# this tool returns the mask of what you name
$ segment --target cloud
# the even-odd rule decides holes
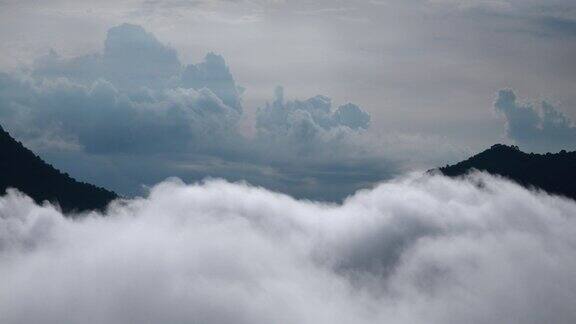
[[[381,184],[376,189],[360,191],[340,205],[298,200],[259,188],[216,180],[190,186],[174,179],[154,187],[148,197],[115,203],[103,217],[95,213],[79,218],[67,218],[52,207],[35,205],[30,199],[12,191],[0,199],[0,309],[3,323],[39,322],[128,323],[188,322],[229,323],[571,323],[575,320],[573,309],[576,293],[574,249],[576,241],[575,202],[540,192],[532,192],[502,179],[476,173],[471,178],[457,180],[436,176],[412,176]]]
[[[2,78],[8,83],[18,84],[18,94],[7,92],[3,99],[10,105],[18,104],[18,115],[28,113],[30,118],[37,119],[33,129],[54,128],[54,124],[64,133],[62,137],[73,137],[89,152],[105,153],[116,152],[146,152],[187,151],[192,145],[197,152],[205,148],[205,138],[210,137],[218,150],[224,144],[224,137],[232,138],[241,115],[240,92],[222,56],[209,53],[201,63],[183,66],[179,61],[175,50],[160,43],[153,35],[136,25],[124,24],[112,28],[108,31],[103,54],[93,54],[69,59],[63,58],[53,51],[37,60],[30,78],[20,80],[6,73]]]
[[[197,63],[204,49],[224,54],[233,74],[248,90],[243,96],[243,104],[250,113],[255,106],[262,106],[271,85],[282,84],[294,98],[305,99],[318,93],[333,97],[335,106],[351,101],[371,113],[372,127],[398,132],[417,131],[456,139],[460,145],[476,150],[490,145],[499,139],[497,130],[500,126],[486,108],[486,99],[494,90],[494,86],[512,85],[528,93],[554,94],[555,98],[570,105],[576,99],[569,86],[574,78],[573,45],[565,36],[570,34],[569,22],[575,19],[574,0],[348,1],[336,4],[332,1],[284,1],[278,4],[265,5],[273,1],[108,1],[102,7],[86,1],[50,1],[50,11],[36,1],[13,1],[4,10],[1,65],[11,69],[21,62],[26,62],[52,46],[63,57],[104,50],[101,43],[106,34],[106,28],[123,20],[143,25],[163,43],[177,49],[182,64]],[[348,18],[370,20],[368,24],[341,20],[335,7],[355,9],[347,14]],[[261,20],[240,26],[221,22],[226,20],[239,21],[253,14]],[[302,11],[317,12],[317,17],[299,15]],[[154,9],[147,13],[131,13],[145,7]],[[374,37],[372,30],[380,30],[379,37]],[[526,74],[541,76],[527,79]]]
[[[463,13],[480,21],[490,21],[499,26],[500,30],[515,33],[519,32],[528,34],[540,38],[556,38],[560,39],[576,36],[576,14],[573,3],[567,0],[541,1],[537,0],[533,1],[512,0],[500,1],[463,1],[442,0],[438,1],[430,1],[437,6],[440,5],[444,10],[457,11],[462,11]]]
[[[209,53],[199,64],[182,65],[174,49],[163,44],[153,35],[144,30],[141,26],[125,23],[108,30],[103,53],[98,53],[72,58],[62,58],[53,50],[47,55],[41,57],[36,60],[32,75],[38,79],[66,78],[76,83],[90,84],[99,79],[104,79],[114,84],[115,87],[130,94],[144,89],[157,90],[180,87],[197,89],[208,88],[217,95],[227,104],[236,109],[240,108],[240,94],[233,78],[223,58],[213,53]]]
[[[571,19],[559,17],[542,17],[539,22],[548,32],[548,34],[552,34],[561,36],[565,36],[572,37],[576,36],[576,19]]]
[[[243,118],[242,93],[223,57],[211,52],[198,64],[181,64],[175,50],[163,44],[139,25],[123,24],[109,29],[102,52],[69,58],[62,57],[53,51],[37,59],[31,71],[18,74],[0,73],[0,116],[2,123],[11,133],[55,164],[83,180],[106,186],[125,194],[139,193],[142,184],[153,184],[175,174],[189,181],[197,181],[207,176],[224,177],[233,180],[242,179],[302,197],[329,199],[340,199],[357,189],[389,176],[396,171],[395,164],[359,141],[369,127],[370,115],[352,103],[333,108],[329,97],[316,96],[309,99],[284,101],[282,90],[278,90],[273,103],[257,111],[256,138],[246,138],[239,130],[239,122]],[[339,183],[338,188],[324,188]]]
[[[89,83],[97,79],[102,78],[112,82],[117,87],[123,89],[137,89],[141,87],[155,88],[160,87],[166,87],[173,77],[178,75],[181,69],[181,65],[179,61],[175,50],[162,44],[151,34],[147,32],[140,26],[129,24],[122,24],[108,30],[103,53],[97,53],[68,59],[62,58],[53,50],[47,55],[36,60],[35,67],[33,73],[34,77],[43,77],[47,78],[64,77],[78,82]]]
[[[219,55],[210,52],[205,58],[204,62],[195,65],[191,64],[187,66],[182,74],[180,85],[186,88],[200,89],[206,87],[215,93],[227,105],[239,111],[241,110],[240,96],[241,92],[239,88],[236,84],[223,58]]]
[[[306,155],[312,151],[317,152],[323,147],[331,150],[338,149],[338,146],[326,146],[325,144],[332,141],[340,142],[341,139],[368,128],[370,115],[354,104],[348,104],[338,107],[334,112],[330,98],[319,95],[305,100],[285,101],[283,87],[277,87],[274,101],[259,110],[257,114],[256,127],[258,140],[268,142],[272,145],[285,144],[282,146],[295,148],[297,152]]]
[[[535,151],[546,151],[566,149],[571,150],[575,149],[576,137],[576,128],[571,120],[549,103],[543,100],[539,106],[528,103],[518,103],[516,95],[512,90],[500,90],[494,105],[495,109],[505,117],[506,123],[506,132],[508,137],[516,142],[523,148]]]
[[[207,87],[198,90],[178,88],[149,93],[145,91],[129,96],[115,88],[113,84],[101,78],[89,86],[85,86],[71,82],[67,79],[54,79],[37,82],[33,80],[19,80],[5,74],[1,78],[18,91],[5,93],[1,100],[4,104],[0,107],[5,116],[4,120],[23,139],[43,138],[52,132],[59,132],[62,138],[67,138],[89,153],[109,154],[114,153],[161,153],[187,150],[193,144],[196,151],[202,151],[206,138],[210,137],[223,146],[227,137],[232,138],[233,130],[240,116],[236,110],[226,105],[212,92]]]

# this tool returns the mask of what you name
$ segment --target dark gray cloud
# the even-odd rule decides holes
[[[11,85],[1,99],[4,118],[7,127],[15,130],[16,134],[25,140],[33,140],[51,133],[56,133],[64,140],[68,140],[70,145],[78,146],[90,153],[138,153],[186,151],[193,144],[196,151],[201,151],[207,147],[205,138],[211,138],[220,145],[225,145],[226,140],[232,138],[235,126],[240,116],[238,112],[226,105],[209,89],[203,88],[197,91],[193,89],[175,88],[156,93],[144,91],[130,95],[115,88],[113,84],[103,79],[99,79],[89,86],[84,86],[65,79],[55,79],[38,81],[32,80],[19,80],[3,73],[2,79]]]
[[[339,205],[297,200],[259,188],[217,180],[187,186],[175,179],[155,186],[146,198],[116,203],[103,216],[95,213],[76,219],[67,218],[50,206],[37,206],[32,200],[12,191],[0,200],[0,312],[3,323],[61,323],[66,322],[99,323],[345,323],[535,323],[574,323],[576,295],[575,261],[576,232],[575,201],[527,190],[511,182],[476,173],[471,180],[413,176],[382,184],[372,190],[361,191]]]
[[[486,29],[494,28],[501,32],[522,33],[526,33],[539,38],[543,37],[548,38],[560,38],[576,36],[576,11],[572,2],[563,0],[546,2],[536,1],[528,1],[509,0],[505,1],[495,1],[491,2],[481,1],[467,1],[459,4],[460,9],[467,16],[479,21],[490,22],[495,26],[487,25]],[[458,2],[452,1],[447,1],[448,4],[455,4]]]
[[[540,152],[557,151],[563,149],[572,150],[576,149],[576,128],[570,119],[548,102],[543,101],[538,105],[530,103],[519,103],[513,90],[500,90],[494,105],[495,109],[505,117],[506,125],[506,133],[508,137],[516,142],[523,149]]]
[[[29,73],[0,73],[0,117],[4,126],[47,159],[79,178],[112,188],[123,193],[138,193],[141,184],[153,184],[175,174],[190,181],[210,176],[223,177],[233,180],[242,179],[299,196],[329,199],[341,198],[360,188],[392,175],[399,170],[391,160],[361,139],[369,127],[370,115],[354,104],[332,107],[331,98],[316,96],[306,100],[284,100],[283,91],[279,88],[273,101],[257,112],[254,138],[245,137],[240,131],[243,109],[241,100],[242,88],[237,85],[223,57],[210,52],[201,63],[185,65],[180,62],[174,49],[164,45],[140,26],[124,24],[108,30],[103,52],[69,58],[62,57],[53,51],[37,60]]]
[[[576,20],[572,19],[553,17],[544,17],[539,19],[540,24],[545,28],[555,33],[566,36],[575,37],[576,35]]]
[[[574,0],[454,0],[378,1],[346,0],[336,3],[331,0],[304,1],[260,0],[222,1],[214,0],[186,1],[154,1],[112,0],[91,1],[49,0],[41,3],[37,1],[7,1],[0,12],[0,67],[12,70],[54,47],[62,58],[79,57],[86,53],[104,54],[103,42],[108,28],[124,21],[144,26],[170,47],[177,49],[182,71],[189,62],[200,62],[207,51],[223,54],[237,78],[248,90],[242,94],[242,103],[250,120],[246,124],[253,126],[254,107],[264,107],[275,84],[283,84],[293,98],[307,99],[317,94],[329,95],[337,105],[352,101],[371,115],[371,131],[382,129],[390,132],[451,138],[463,149],[475,151],[501,140],[498,130],[501,126],[492,113],[490,95],[498,89],[511,86],[527,96],[543,95],[563,103],[567,116],[575,118],[576,96],[572,88],[576,68],[571,24],[576,18]],[[168,71],[176,66],[167,51],[159,50],[157,55],[164,55]],[[123,86],[106,78],[119,90]],[[449,156],[440,163],[448,162]]]
[[[147,90],[161,90],[179,87],[197,89],[207,88],[217,95],[226,104],[235,109],[240,111],[240,100],[238,88],[223,58],[213,53],[206,55],[204,61],[197,64],[184,65],[180,62],[174,49],[163,44],[153,35],[140,26],[127,23],[108,29],[103,54],[98,53],[72,58],[61,58],[53,49],[49,54],[37,59],[32,74],[33,78],[42,79],[66,78],[74,82],[89,85],[99,79],[104,79],[110,82],[118,89],[132,94]]]
[[[241,112],[241,106],[240,97],[241,89],[236,85],[232,76],[223,58],[217,54],[209,53],[205,58],[204,62],[195,65],[193,64],[187,65],[181,76],[179,85],[186,88],[200,89],[207,88],[214,92],[225,104]]]
[[[181,65],[174,49],[164,46],[151,34],[147,32],[140,26],[128,24],[124,24],[108,30],[103,53],[83,56],[70,59],[60,58],[57,53],[53,51],[49,54],[37,60],[33,75],[37,77],[65,77],[78,82],[89,83],[99,78],[103,78],[113,83],[116,87],[124,89],[137,89],[141,87],[157,88],[167,86],[170,79],[178,75],[181,69]]]
[[[305,155],[313,152],[318,153],[323,147],[332,151],[340,149],[337,145],[326,147],[325,142],[340,142],[342,138],[346,138],[368,128],[371,116],[355,105],[349,104],[341,106],[334,110],[330,98],[319,95],[305,100],[285,101],[283,87],[277,87],[273,102],[260,109],[257,114],[256,127],[258,141],[271,145],[276,145],[284,142],[286,149],[294,148],[298,154]],[[346,146],[346,150],[351,149]]]

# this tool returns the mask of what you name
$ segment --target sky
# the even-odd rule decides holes
[[[143,193],[145,188],[174,175],[192,183],[209,176],[247,182],[300,197],[325,200],[340,200],[357,190],[414,170],[424,170],[458,161],[497,143],[517,144],[523,151],[542,152],[576,149],[576,95],[573,90],[576,83],[576,7],[570,0],[534,0],[454,1],[450,0],[370,1],[197,0],[149,1],[17,1],[0,1],[0,124],[46,160],[75,177],[130,196]]]
[[[46,161],[75,178],[113,190],[122,195],[102,211],[64,214],[56,204],[38,203],[13,188],[0,197],[0,323],[8,323],[350,323],[576,323],[576,201],[477,171],[456,179],[422,171],[462,160],[497,143],[514,144],[527,153],[576,150],[576,5],[573,0],[315,0],[98,0],[0,0],[0,126]]]

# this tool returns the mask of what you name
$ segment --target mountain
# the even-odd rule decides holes
[[[0,194],[4,194],[7,188],[16,188],[29,196],[39,203],[47,200],[59,204],[63,211],[73,211],[100,210],[106,207],[109,202],[118,197],[115,193],[93,185],[76,181],[67,174],[63,173],[46,163],[16,140],[0,127]]]
[[[518,183],[527,187],[533,186],[544,190],[550,193],[562,195],[576,200],[576,152],[567,152],[563,150],[556,154],[549,153],[543,154],[525,153],[521,151],[515,146],[508,146],[500,144],[496,144],[489,149],[478,154],[466,160],[453,165],[444,167],[438,169],[442,174],[453,177],[463,175],[474,169],[500,175],[515,181]]]

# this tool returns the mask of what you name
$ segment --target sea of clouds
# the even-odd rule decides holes
[[[511,182],[484,174],[475,174],[465,179],[451,179],[437,175],[410,175],[358,192],[339,205],[302,200],[245,184],[214,180],[188,185],[176,179],[163,182],[152,188],[147,197],[114,202],[104,214],[64,215],[51,205],[40,206],[22,194],[12,191],[0,199],[0,323],[393,323],[576,323],[576,203],[571,200],[525,189]]]

